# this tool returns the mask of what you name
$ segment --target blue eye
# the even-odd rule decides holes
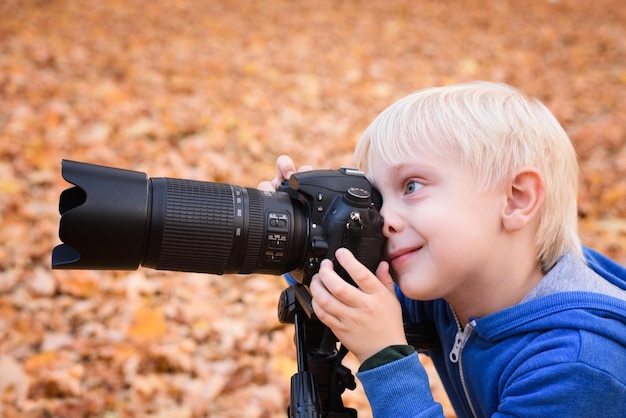
[[[417,181],[413,180],[406,182],[405,188],[405,192],[406,194],[410,194],[424,187],[425,186],[421,183]]]

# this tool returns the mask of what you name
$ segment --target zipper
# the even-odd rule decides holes
[[[469,393],[465,382],[462,361],[462,351],[466,343],[477,324],[475,320],[471,320],[463,329],[454,310],[452,310],[457,327],[457,331],[453,347],[449,354],[449,358],[452,363],[458,364],[460,380],[467,404],[468,404],[473,417],[477,416],[469,395]]]
[[[461,351],[464,347],[465,343],[472,332],[476,324],[476,320],[469,322],[462,331],[460,325],[457,321],[458,330],[455,337],[455,342],[451,351],[449,354],[450,361],[453,363],[457,363],[460,361]]]

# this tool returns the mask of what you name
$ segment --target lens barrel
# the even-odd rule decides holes
[[[144,173],[65,160],[62,164],[63,177],[75,186],[61,193],[59,208],[61,215],[59,237],[64,242],[53,250],[52,267],[56,269],[98,269],[121,270],[135,269],[140,265],[161,270],[185,271],[217,274],[232,273],[257,273],[279,274],[299,268],[307,250],[308,222],[304,209],[286,193],[262,191],[228,184],[169,178],[148,178]]]

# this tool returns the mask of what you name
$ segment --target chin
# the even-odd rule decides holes
[[[400,289],[403,295],[411,299],[425,301],[437,299],[443,296],[437,292],[436,289],[429,285],[425,286],[420,283],[416,283],[416,278],[414,277],[411,279],[394,278],[394,280]]]

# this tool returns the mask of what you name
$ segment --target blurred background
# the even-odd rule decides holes
[[[378,113],[394,101],[421,87],[481,79],[508,83],[543,101],[562,123],[578,150],[581,168],[580,201],[581,233],[586,244],[626,263],[626,8],[617,0],[488,1],[460,0],[441,2],[434,0],[337,1],[115,0],[0,0],[0,417],[283,417],[289,400],[289,378],[295,370],[292,327],[278,324],[275,307],[284,284],[280,276],[219,276],[138,270],[129,272],[51,271],[50,252],[58,242],[58,194],[69,186],[61,177],[62,158],[145,171],[151,177],[166,176],[253,186],[273,176],[276,156],[289,153],[298,163],[326,169],[352,164],[352,150],[361,132]],[[346,403],[359,409],[359,418],[372,416],[360,388],[343,396]],[[431,367],[432,389],[449,416],[454,416]],[[347,364],[355,371],[358,365],[349,357]]]

